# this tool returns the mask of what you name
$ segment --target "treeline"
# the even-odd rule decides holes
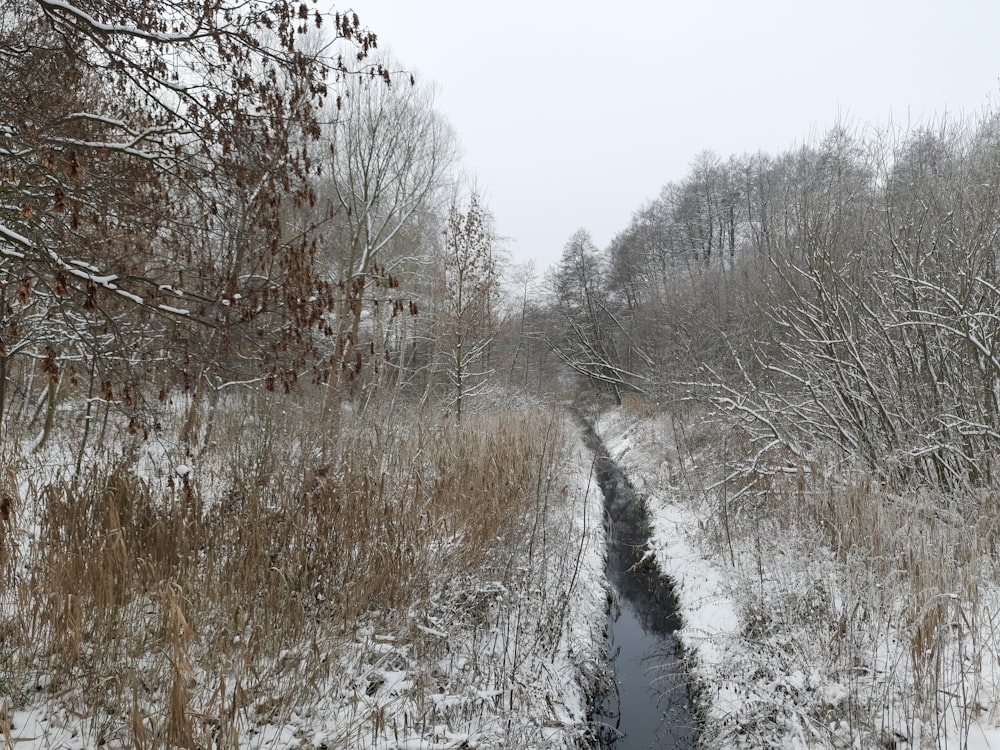
[[[1000,391],[1000,242],[1000,118],[993,113],[975,122],[949,120],[903,133],[891,130],[856,132],[837,125],[819,141],[774,156],[762,153],[724,159],[708,151],[697,156],[687,177],[664,188],[602,252],[583,230],[570,238],[554,276],[552,306],[560,315],[559,352],[585,382],[617,399],[636,392],[661,402],[706,399],[733,417],[762,450],[777,448],[802,457],[820,445],[859,460],[887,481],[918,480],[954,490],[986,485],[993,477]]]
[[[192,411],[232,387],[283,392],[307,383],[319,388],[327,411],[345,398],[364,401],[376,392],[441,399],[458,410],[496,369],[493,341],[500,326],[500,248],[488,207],[460,177],[456,135],[434,107],[434,93],[377,50],[377,39],[353,13],[322,14],[313,3],[174,0],[142,2],[14,0],[0,15],[0,428],[7,432],[30,426],[47,434],[58,403],[77,413],[87,430],[117,414],[134,432],[145,433],[174,394],[187,394]]]

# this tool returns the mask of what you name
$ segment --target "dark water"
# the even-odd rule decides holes
[[[597,455],[598,476],[605,498],[609,543],[606,573],[613,587],[615,599],[609,614],[609,654],[616,684],[610,688],[597,705],[592,719],[600,748],[608,750],[667,750],[697,748],[698,743],[695,712],[691,703],[685,674],[679,659],[679,645],[673,633],[680,625],[675,598],[668,579],[660,576],[653,561],[641,562],[648,535],[648,522],[645,510],[618,468],[608,457],[598,438],[591,431],[586,438]]]

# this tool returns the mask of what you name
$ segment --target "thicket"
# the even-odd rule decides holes
[[[175,394],[193,394],[192,404],[215,401],[224,390],[251,386],[287,393],[300,382],[329,386],[323,407],[333,414],[338,399],[405,390],[411,398],[461,403],[505,364],[498,335],[504,324],[498,268],[503,255],[488,208],[458,177],[456,136],[434,107],[433,89],[404,73],[376,48],[376,38],[353,13],[324,14],[309,4],[276,0],[206,5],[194,0],[75,4],[22,0],[6,4],[0,17],[0,375],[0,430],[39,429],[43,442],[58,407],[72,403],[87,426],[103,424],[108,412],[124,414],[135,433],[154,429],[157,409]],[[99,430],[87,430],[82,441],[100,440]]]
[[[698,155],[687,178],[666,186],[602,252],[574,235],[557,271],[556,304],[571,314],[585,301],[589,324],[564,327],[563,354],[591,387],[647,411],[665,410],[675,427],[662,438],[677,445],[691,504],[712,510],[704,532],[723,564],[735,571],[746,638],[760,657],[735,668],[759,675],[760,683],[722,674],[719,679],[760,697],[716,730],[719,743],[763,743],[792,734],[827,747],[841,742],[940,743],[990,712],[988,694],[997,653],[997,450],[1000,385],[1000,119],[991,113],[978,120],[946,120],[910,131],[834,128],[819,141],[777,155],[757,154],[723,159],[709,152]],[[818,667],[818,684],[791,685],[786,677]],[[846,685],[848,700],[828,701],[823,684]],[[764,685],[785,684],[781,702]],[[573,288],[567,303],[557,290]]]
[[[42,712],[53,742],[63,726],[94,748],[116,742],[138,747],[240,747],[265,741],[262,731],[326,726],[325,742],[344,747],[430,736],[443,723],[453,731],[479,731],[505,714],[530,716],[539,697],[521,687],[546,678],[539,658],[565,646],[569,595],[578,572],[580,549],[566,543],[584,533],[566,513],[565,435],[561,419],[546,411],[468,415],[463,425],[425,413],[369,412],[333,436],[314,419],[314,397],[261,395],[217,405],[216,446],[200,454],[193,470],[173,432],[101,451],[77,474],[54,447],[44,461],[5,449],[0,533],[1,714],[30,707]],[[390,673],[406,674],[408,684],[382,696],[379,690]],[[505,730],[512,739],[531,723],[518,718]],[[383,634],[396,656],[387,654],[371,633]],[[441,691],[457,693],[445,706],[432,700]],[[463,686],[473,686],[490,699],[477,701]]]
[[[590,359],[574,354],[570,357],[591,381],[612,384],[617,393],[641,392],[664,402],[699,395],[731,411],[760,446],[772,442],[799,456],[819,444],[860,461],[887,482],[923,481],[956,492],[990,485],[994,475],[992,451],[997,436],[998,324],[998,250],[1000,158],[997,117],[991,115],[978,122],[946,122],[907,133],[873,132],[863,138],[838,125],[819,142],[776,156],[760,154],[723,160],[709,152],[698,157],[688,178],[665,188],[601,254],[591,246],[595,281],[584,287],[577,237],[569,244],[556,278],[579,288],[571,297],[587,307],[592,322],[586,331],[577,324],[565,337],[572,345],[589,347]]]

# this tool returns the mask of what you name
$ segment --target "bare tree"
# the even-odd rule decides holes
[[[389,329],[361,324],[367,314],[376,320],[392,309],[394,321],[402,304],[408,313],[416,309],[413,298],[433,284],[426,274],[438,245],[438,229],[447,199],[442,196],[452,177],[457,157],[456,139],[449,125],[434,108],[434,90],[414,81],[409,74],[390,73],[391,61],[380,62],[387,86],[373,86],[362,77],[347,82],[330,112],[331,122],[326,130],[330,143],[325,159],[330,172],[320,188],[320,205],[328,219],[321,254],[328,276],[338,284],[339,302],[329,321],[336,338],[331,379],[334,388],[345,372],[351,378],[369,362],[373,371],[395,349],[402,359],[409,344],[397,338],[393,343],[379,335]]]
[[[63,355],[48,356],[44,339],[28,326],[30,307],[61,323],[62,339],[104,368],[113,343],[119,364],[158,360],[170,370],[182,369],[187,358],[216,356],[237,337],[227,335],[239,325],[266,331],[265,339],[242,338],[254,350],[235,348],[226,359],[242,366],[242,375],[293,378],[295,357],[288,358],[304,326],[314,322],[333,296],[314,275],[312,236],[285,234],[282,222],[287,210],[316,200],[309,179],[316,165],[307,144],[320,136],[317,108],[348,68],[301,43],[320,26],[363,59],[376,43],[354,15],[323,16],[289,0],[205,3],[195,0],[57,2],[53,0],[12,0],[0,19],[0,177],[3,181],[0,226],[3,284],[23,289],[19,299],[6,299],[0,337],[4,343],[2,375],[14,353],[35,358],[51,372]],[[192,321],[224,331],[222,336],[200,337]],[[134,384],[146,379],[142,370],[128,377]]]
[[[467,208],[463,209],[456,204],[451,207],[445,232],[439,295],[438,321],[441,367],[450,385],[450,402],[454,407],[457,421],[461,421],[466,402],[486,386],[495,369],[490,359],[490,348],[498,330],[497,309],[500,291],[497,239],[491,215],[475,190],[469,198]]]
[[[615,342],[615,329],[621,330],[621,326],[608,304],[605,263],[587,231],[582,229],[574,233],[566,245],[558,266],[551,278],[554,305],[564,326],[561,338],[550,343],[567,365],[601,391],[610,394],[620,403],[623,390],[638,387],[639,375],[626,370],[620,359]]]
[[[340,99],[331,134],[331,178],[327,186],[338,229],[334,266],[336,277],[347,279],[363,276],[377,263],[391,268],[402,259],[390,256],[394,241],[404,235],[411,221],[427,210],[436,193],[449,181],[457,158],[456,140],[451,128],[435,110],[433,90],[418,84],[408,77],[397,75],[387,87],[372,87],[360,78],[349,83]]]

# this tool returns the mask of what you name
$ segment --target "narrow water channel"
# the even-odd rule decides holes
[[[679,658],[679,645],[674,633],[680,625],[676,601],[669,580],[659,574],[653,561],[642,562],[649,531],[645,509],[593,431],[588,429],[586,439],[596,456],[598,479],[604,494],[609,547],[606,574],[613,587],[614,598],[609,615],[609,657],[615,683],[596,706],[592,720],[601,750],[692,750],[698,746],[697,726],[685,673]]]

